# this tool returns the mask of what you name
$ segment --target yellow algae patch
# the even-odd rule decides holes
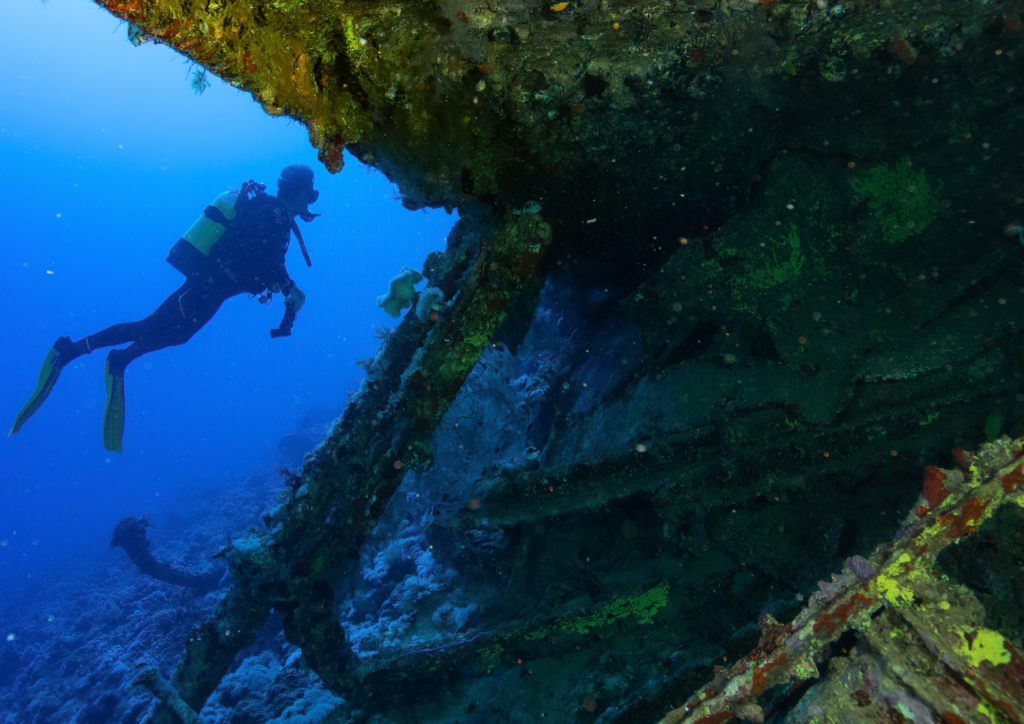
[[[303,101],[309,105],[314,105],[316,98],[316,87],[312,72],[308,66],[306,52],[299,52],[296,63],[296,70],[292,75],[292,79]]]
[[[997,666],[1011,661],[1011,653],[1006,649],[1004,636],[995,631],[984,628],[980,628],[973,632],[967,631],[961,633],[961,639],[957,647],[957,652],[965,658],[974,667],[978,667],[983,661],[987,661]]]
[[[354,25],[354,19],[350,16],[345,18],[344,29],[346,40],[349,51],[353,54],[358,53],[361,49],[360,39],[357,34]]]
[[[898,605],[902,603],[908,603],[912,601],[914,597],[913,591],[903,586],[897,579],[883,573],[880,573],[875,580],[875,588],[880,595],[892,605]]]

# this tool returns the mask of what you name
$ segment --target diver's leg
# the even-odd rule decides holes
[[[124,375],[126,366],[135,359],[149,352],[185,343],[212,318],[223,302],[231,295],[218,290],[196,285],[187,285],[170,298],[174,300],[173,310],[164,310],[166,303],[147,319],[149,323],[143,328],[136,330],[139,338],[126,348],[111,350],[107,356],[104,369],[106,397],[102,423],[104,446],[109,451],[121,453],[125,414],[124,391]]]
[[[55,354],[53,363],[59,370],[78,357],[92,352],[94,349],[139,341],[147,337],[158,335],[160,331],[174,324],[175,318],[183,316],[180,310],[180,299],[195,285],[187,280],[181,287],[164,300],[154,312],[142,320],[115,324],[91,335],[73,341],[68,337],[61,337],[54,343],[53,350]]]
[[[118,345],[130,342],[138,342],[161,335],[167,329],[172,327],[182,319],[181,300],[193,292],[195,288],[204,289],[190,280],[186,280],[179,288],[165,299],[152,314],[143,319],[131,322],[118,323],[72,343],[79,354],[84,354],[98,348]]]
[[[16,417],[8,436],[16,433],[44,402],[57,380],[63,368],[73,360],[97,348],[135,341],[148,337],[159,336],[162,331],[175,325],[175,320],[181,320],[183,315],[180,309],[180,300],[194,285],[188,281],[171,295],[150,315],[144,319],[134,322],[116,324],[87,337],[74,341],[65,336],[58,339],[47,353],[39,374],[36,388]]]

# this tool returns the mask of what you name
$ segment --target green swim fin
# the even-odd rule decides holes
[[[120,374],[111,371],[111,361],[108,355],[104,368],[106,399],[102,421],[104,448],[109,451],[121,453],[125,416],[124,386],[123,368]]]
[[[56,343],[47,353],[39,374],[37,386],[29,399],[17,415],[8,437],[18,432],[26,421],[33,415],[46,399],[58,378],[63,367],[58,361],[60,355]]]

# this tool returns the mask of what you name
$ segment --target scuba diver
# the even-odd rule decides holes
[[[130,343],[128,347],[109,351],[104,367],[106,398],[102,422],[104,447],[109,451],[121,453],[125,414],[124,373],[127,365],[142,354],[185,343],[211,319],[225,300],[244,292],[259,297],[260,303],[268,303],[274,291],[285,295],[285,314],[280,327],[271,331],[271,337],[288,336],[296,314],[306,300],[285,269],[285,256],[294,231],[308,267],[311,263],[294,216],[308,222],[320,215],[309,212],[308,205],[318,200],[319,192],[314,189],[314,173],[308,165],[285,166],[280,175],[276,197],[266,193],[264,185],[250,180],[240,190],[221,193],[171,249],[166,260],[187,278],[150,316],[135,322],[119,323],[73,342],[68,336],[59,337],[45,357],[34,392],[18,414],[8,436],[17,432],[47,398],[64,367],[71,361],[98,348]]]

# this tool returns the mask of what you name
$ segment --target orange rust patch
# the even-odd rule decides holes
[[[256,64],[252,61],[251,56],[247,53],[243,53],[242,59],[242,63],[243,69],[246,73],[252,74],[256,72],[257,68]]]
[[[102,4],[110,11],[124,18],[133,20],[146,17],[147,13],[146,3],[142,0],[101,0]]]
[[[863,604],[864,606],[870,605],[874,600],[859,593],[855,593],[848,602],[837,606],[832,610],[824,613],[815,623],[813,628],[814,634],[824,630],[827,634],[832,634],[839,626],[844,625],[852,613]]]
[[[179,19],[175,19],[165,27],[162,29],[154,31],[154,35],[162,39],[167,40],[173,39],[180,31],[181,27],[181,22]]]
[[[892,37],[891,41],[886,47],[887,51],[907,65],[912,65],[916,60],[918,53],[906,40],[901,34],[898,33]]]
[[[977,523],[989,504],[976,497],[971,497],[963,504],[960,514],[954,514],[940,515],[938,519],[940,524],[948,527],[951,538],[955,540],[977,531]]]
[[[927,466],[924,473],[922,494],[929,504],[929,511],[935,508],[950,495],[949,491],[945,490],[943,484],[947,477],[941,470],[933,466]]]
[[[968,459],[969,457],[973,457],[973,452],[964,451],[962,448],[954,448],[952,454],[958,466],[965,471],[969,468],[970,463]]]
[[[784,651],[774,662],[771,662],[762,667],[755,667],[752,676],[753,680],[751,692],[756,695],[764,692],[767,681],[767,672],[786,663],[787,659],[787,655]]]
[[[695,724],[719,724],[735,717],[735,714],[728,712],[721,712],[719,713],[703,717],[696,721]]]
[[[1005,494],[1011,494],[1020,484],[1024,475],[1024,470],[1022,470],[1022,466],[1019,466],[1001,478],[1002,487]]]
[[[965,720],[960,717],[954,713],[949,711],[945,711],[940,714],[941,719],[944,724],[966,724]]]

